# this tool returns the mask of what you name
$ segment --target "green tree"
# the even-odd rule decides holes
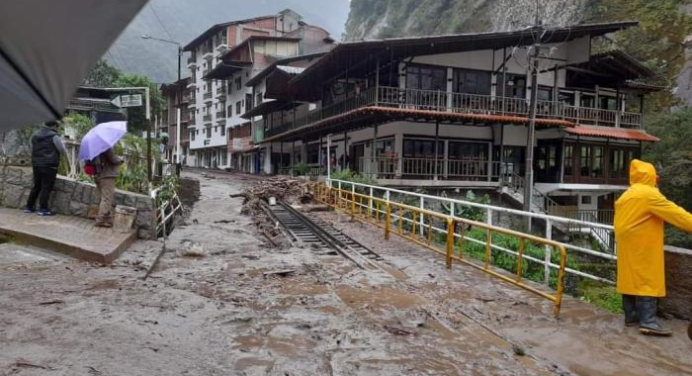
[[[82,83],[83,86],[96,87],[112,87],[122,74],[120,70],[108,64],[105,60],[101,59],[97,63],[96,65]]]
[[[66,128],[72,128],[74,131],[74,135],[76,140],[80,140],[94,125],[92,119],[84,115],[77,113],[72,113],[62,118],[64,126],[61,130],[66,130]]]
[[[661,192],[670,199],[686,209],[692,212],[692,134],[691,130],[692,120],[692,107],[672,113],[665,113],[652,116],[647,120],[647,128],[649,132],[659,137],[662,141],[648,145],[645,151],[644,159],[655,164],[662,179],[660,186]],[[666,233],[666,243],[692,249],[692,235],[687,235],[674,229],[669,229]]]
[[[164,106],[165,102],[157,85],[151,81],[148,77],[134,74],[122,74],[114,83],[115,87],[150,87],[151,122],[154,122],[154,116],[161,113]],[[140,107],[127,108],[128,126],[128,131],[138,133],[147,130],[147,124],[145,108],[144,104]]]

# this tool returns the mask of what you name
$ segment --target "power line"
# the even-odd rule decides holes
[[[160,25],[164,31],[168,36],[170,39],[174,39],[171,34],[168,30],[164,24],[161,20],[152,3],[150,2],[149,1],[148,5]]]

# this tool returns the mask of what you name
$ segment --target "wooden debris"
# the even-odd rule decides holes
[[[18,359],[14,364],[15,368],[16,367],[35,368],[47,370],[56,370],[56,368],[51,367],[32,363],[26,360],[22,359]]]
[[[41,302],[40,301],[39,305],[49,305],[62,304],[66,303],[62,300],[58,299],[54,300],[53,300]]]
[[[272,275],[277,275],[283,277],[285,277],[291,274],[295,273],[295,270],[280,270],[276,271],[272,271],[264,272],[263,275],[265,278]]]
[[[397,327],[389,325],[384,325],[384,328],[389,332],[394,335],[399,336],[407,336],[411,334],[413,334],[412,333],[404,329]]]

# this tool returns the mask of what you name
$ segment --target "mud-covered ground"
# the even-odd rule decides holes
[[[138,242],[113,266],[102,267],[10,244],[0,245],[0,375],[572,375],[692,375],[692,343],[685,336],[685,322],[665,322],[677,331],[673,338],[642,338],[635,328],[624,328],[621,319],[577,300],[566,299],[561,320],[553,319],[549,302],[464,266],[456,265],[448,272],[441,257],[395,238],[385,243],[380,230],[333,213],[316,213],[385,257],[381,271],[362,271],[344,258],[308,248],[273,248],[255,230],[251,219],[239,215],[242,200],[228,197],[253,180],[236,175],[188,173],[200,179],[202,196],[184,225],[173,232],[159,267],[146,282],[141,278],[162,245],[155,242]]]

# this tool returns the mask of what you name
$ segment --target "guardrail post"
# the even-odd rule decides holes
[[[388,200],[386,203],[385,224],[385,240],[389,240],[390,236],[391,224],[391,204]]]
[[[552,255],[552,251],[550,246],[546,244],[544,247],[544,284],[549,287],[550,277],[550,267]],[[546,239],[552,240],[552,223],[550,219],[546,219]]]
[[[486,220],[487,224],[491,226],[493,225],[492,214],[492,209],[489,208],[487,209],[486,218],[487,216]]]
[[[452,266],[452,255],[454,247],[454,243],[455,239],[454,237],[455,231],[455,226],[456,222],[450,217],[447,221],[447,229],[446,252],[446,265],[449,270]]]
[[[352,221],[355,220],[355,213],[356,201],[355,186],[356,185],[352,184],[351,197],[351,219]]]
[[[372,217],[373,203],[373,189],[371,186],[369,189],[369,200],[368,204],[369,208],[369,216]]]
[[[422,197],[420,197],[420,202],[419,206],[421,210],[420,222],[420,226],[419,230],[420,232],[420,236],[423,237],[424,235],[424,213],[421,211],[425,209],[424,204],[424,198]]]

